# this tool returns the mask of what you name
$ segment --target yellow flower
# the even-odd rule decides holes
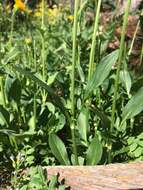
[[[74,20],[74,16],[73,15],[69,15],[68,17],[67,15],[67,19],[70,21],[73,21]]]
[[[37,10],[34,14],[34,16],[39,17],[43,16],[42,15],[42,12],[38,11]]]
[[[15,0],[15,4],[14,7],[15,9],[19,9],[25,11],[26,7],[24,3],[20,0]]]
[[[22,0],[15,0],[14,8],[15,10],[19,10],[27,12],[31,13],[30,12],[32,11],[28,9],[25,4]]]
[[[59,12],[58,8],[54,8],[52,9],[48,9],[48,15],[51,17],[56,18],[57,17]]]
[[[59,9],[55,6],[51,9],[50,7],[48,10],[48,14],[47,14],[49,18],[49,23],[51,24],[55,24],[56,22],[59,18],[60,13]]]
[[[29,45],[32,43],[32,39],[30,38],[25,38],[25,42],[28,46]]]

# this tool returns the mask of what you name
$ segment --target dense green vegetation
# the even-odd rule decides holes
[[[71,11],[68,7],[66,8],[55,6],[51,10],[43,0],[34,11],[17,1],[13,9],[7,8],[0,4],[0,111],[0,163],[1,167],[14,171],[13,175],[13,188],[18,190],[21,186],[14,179],[20,169],[40,165],[44,166],[49,165],[89,165],[104,164],[118,162],[126,162],[143,159],[143,91],[142,62],[143,50],[140,51],[139,59],[140,63],[137,67],[137,71],[130,68],[130,52],[132,52],[134,38],[125,43],[125,35],[129,12],[130,0],[128,2],[124,16],[116,17],[115,14],[116,11],[114,3],[110,8],[113,15],[113,21],[109,23],[105,26],[101,26],[101,15],[103,4],[100,0],[96,3],[86,0],[80,5],[75,1],[74,15],[71,15]],[[109,43],[117,38],[120,42],[120,46],[114,50],[109,47]],[[121,26],[121,36],[116,37],[114,32],[117,24]],[[96,11],[95,17],[88,18],[87,13]],[[142,16],[139,22],[142,28]]]

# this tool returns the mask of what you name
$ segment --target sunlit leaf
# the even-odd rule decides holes
[[[3,61],[3,64],[7,64],[8,63],[11,61],[19,55],[19,51],[17,47],[13,47],[8,53],[8,55],[7,53]]]
[[[78,120],[78,128],[81,138],[84,142],[86,145],[87,143],[87,134],[89,126],[89,110],[87,108],[83,107],[79,115]]]
[[[87,150],[86,163],[86,165],[94,165],[98,164],[101,159],[103,150],[102,145],[100,141],[96,135],[92,140],[90,145],[89,146]]]
[[[67,153],[66,148],[64,144],[60,138],[55,134],[50,134],[49,137],[49,145],[51,149],[52,152],[57,159],[60,163],[60,164],[65,165],[70,165],[70,164]]]
[[[86,87],[85,92],[84,98],[87,99],[94,90],[102,84],[104,80],[108,77],[109,74],[112,69],[112,66],[117,62],[118,56],[118,52],[120,51],[116,50],[115,51],[109,54],[102,59],[98,65],[94,73],[92,78],[88,82]]]
[[[121,81],[127,92],[128,96],[130,95],[131,83],[131,78],[129,72],[127,70],[123,70],[121,71],[120,72],[120,77]]]
[[[140,113],[143,109],[143,86],[142,89],[141,87],[139,91],[138,89],[138,92],[133,96],[132,97],[128,102],[123,109],[122,114],[122,121],[124,121],[128,119],[132,118]]]

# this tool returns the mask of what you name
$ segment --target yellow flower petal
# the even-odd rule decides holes
[[[29,13],[32,11],[28,9],[25,4],[22,0],[15,0],[14,8],[15,10],[19,10],[24,11]]]

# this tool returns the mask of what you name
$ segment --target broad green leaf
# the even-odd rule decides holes
[[[131,97],[133,98],[131,98],[123,109],[122,114],[122,122],[123,122],[128,119],[132,118],[138,114],[143,110],[143,87],[133,96]]]
[[[94,165],[98,164],[101,159],[103,150],[102,145],[99,139],[98,140],[98,136],[95,136],[92,140],[90,145],[89,146],[87,150],[86,163],[86,165]]]
[[[86,87],[85,92],[84,98],[87,99],[93,91],[103,83],[103,82],[108,76],[111,70],[113,65],[117,62],[118,56],[118,50],[117,50],[113,52],[108,55],[101,60],[96,69],[91,80],[89,80]]]
[[[123,70],[121,71],[120,72],[120,77],[121,81],[127,92],[128,96],[130,95],[131,83],[131,78],[129,72],[127,70]]]
[[[87,108],[85,107],[83,107],[79,115],[78,120],[78,129],[81,137],[81,141],[82,139],[87,146],[87,134],[89,126],[89,120],[88,122],[89,118],[89,112]]]
[[[70,164],[67,153],[66,148],[64,144],[60,138],[55,134],[50,134],[49,137],[49,145],[51,149],[52,152],[57,159],[60,163],[60,164],[65,165],[70,165]]]

